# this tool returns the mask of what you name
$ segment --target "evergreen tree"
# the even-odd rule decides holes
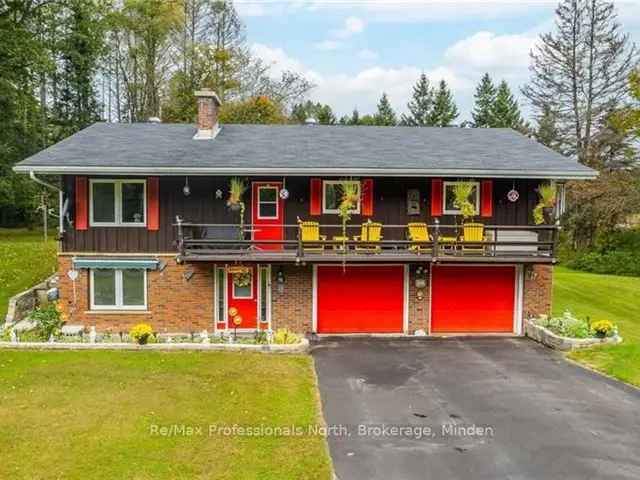
[[[59,127],[52,141],[58,141],[88,126],[100,118],[99,107],[94,86],[94,81],[104,44],[104,22],[98,9],[98,5],[93,1],[74,0],[67,2],[68,9],[61,9],[56,21],[65,34],[56,46],[59,70],[55,73],[56,93],[53,107],[54,123]]]
[[[441,80],[438,89],[435,94],[433,108],[429,116],[427,124],[433,126],[445,127],[450,126],[452,121],[459,116],[459,113],[452,94],[447,85],[445,80]]]
[[[550,107],[547,105],[543,107],[542,114],[537,119],[537,127],[534,134],[536,139],[541,143],[554,150],[558,151],[560,148],[559,132],[557,126],[557,114],[552,111]]]
[[[628,96],[627,79],[634,67],[638,65],[638,52],[628,34],[622,32],[613,3],[606,0],[562,0],[556,10],[555,32],[543,34],[531,54],[531,81],[521,90],[540,116],[546,106],[556,113],[563,153],[575,155],[582,164],[597,166],[597,159],[602,155],[591,148],[607,148],[606,144],[599,142],[595,145],[594,140],[601,128],[606,128],[605,118],[624,104]]]
[[[475,127],[488,127],[492,126],[492,110],[495,100],[496,94],[496,90],[492,80],[488,73],[485,73],[477,87],[474,97],[475,101],[472,116]]]
[[[308,118],[314,118],[319,124],[326,125],[332,125],[336,123],[336,118],[333,111],[329,105],[324,105],[318,102],[314,103],[308,100],[307,102],[295,104],[292,109],[291,118],[294,122],[301,123],[305,123]]]
[[[434,99],[434,92],[426,75],[423,73],[413,88],[412,100],[407,105],[410,115],[402,115],[401,120],[401,125],[408,126],[424,126],[428,125],[429,116],[433,107]]]
[[[506,81],[502,80],[498,87],[493,104],[490,110],[491,117],[489,126],[495,128],[511,128],[516,130],[520,130],[524,127],[524,122],[522,118],[518,104],[513,95]]]
[[[388,98],[387,94],[384,92],[377,106],[377,111],[374,117],[374,121],[375,125],[384,126],[393,126],[397,125],[397,119],[396,114],[391,105]]]

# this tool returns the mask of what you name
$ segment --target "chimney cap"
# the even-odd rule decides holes
[[[218,96],[213,90],[205,88],[203,88],[203,89],[195,91],[194,94],[196,97],[211,98],[216,102],[219,107],[221,104],[221,102]]]

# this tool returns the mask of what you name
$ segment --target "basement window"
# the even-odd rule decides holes
[[[114,180],[92,179],[90,183],[90,226],[137,226],[142,227],[146,226],[146,180]]]
[[[147,305],[147,293],[146,270],[142,269],[91,269],[90,294],[90,302],[92,310],[145,310]]]

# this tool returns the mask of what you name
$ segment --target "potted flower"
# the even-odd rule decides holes
[[[346,254],[347,224],[351,217],[351,214],[356,207],[359,199],[359,189],[357,183],[348,180],[344,180],[339,184],[340,194],[340,202],[338,206],[338,215],[341,219],[342,225],[343,253],[344,251]]]
[[[237,177],[230,178],[229,191],[229,197],[227,201],[227,205],[231,211],[238,212],[240,213],[240,230],[239,235],[240,239],[244,239],[244,221],[245,205],[243,200],[243,196],[247,189],[247,185],[245,181]]]
[[[475,214],[475,205],[470,201],[476,183],[470,182],[457,182],[454,186],[454,206],[461,211],[459,212],[463,218],[463,223],[465,223],[469,220],[473,221],[473,218]]]
[[[537,190],[539,201],[533,211],[534,221],[536,225],[545,224],[553,224],[553,212],[556,202],[556,186],[552,183],[547,183],[539,186]]]

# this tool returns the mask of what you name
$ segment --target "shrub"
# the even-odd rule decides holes
[[[550,330],[558,335],[573,338],[587,338],[590,334],[590,329],[587,321],[573,316],[568,310],[560,317],[553,317],[541,316],[537,321],[538,324]]]
[[[611,321],[607,320],[601,320],[595,322],[590,326],[595,336],[600,337],[605,337],[612,336],[615,332],[615,326]]]
[[[41,340],[47,341],[52,337],[60,337],[61,329],[65,322],[60,308],[58,304],[52,302],[45,305],[37,307],[29,317],[36,323],[36,326],[33,333]]]
[[[285,328],[283,329],[278,329],[274,337],[274,344],[292,344],[300,342],[298,335],[294,334]]]
[[[568,261],[566,266],[579,270],[595,273],[606,274],[627,275],[640,276],[640,254],[628,251],[619,250],[617,251],[610,251],[605,253],[593,252],[582,254]]]
[[[129,334],[132,339],[137,343],[141,345],[147,344],[149,340],[153,339],[153,331],[151,326],[145,323],[141,323],[136,325],[130,330]]]

